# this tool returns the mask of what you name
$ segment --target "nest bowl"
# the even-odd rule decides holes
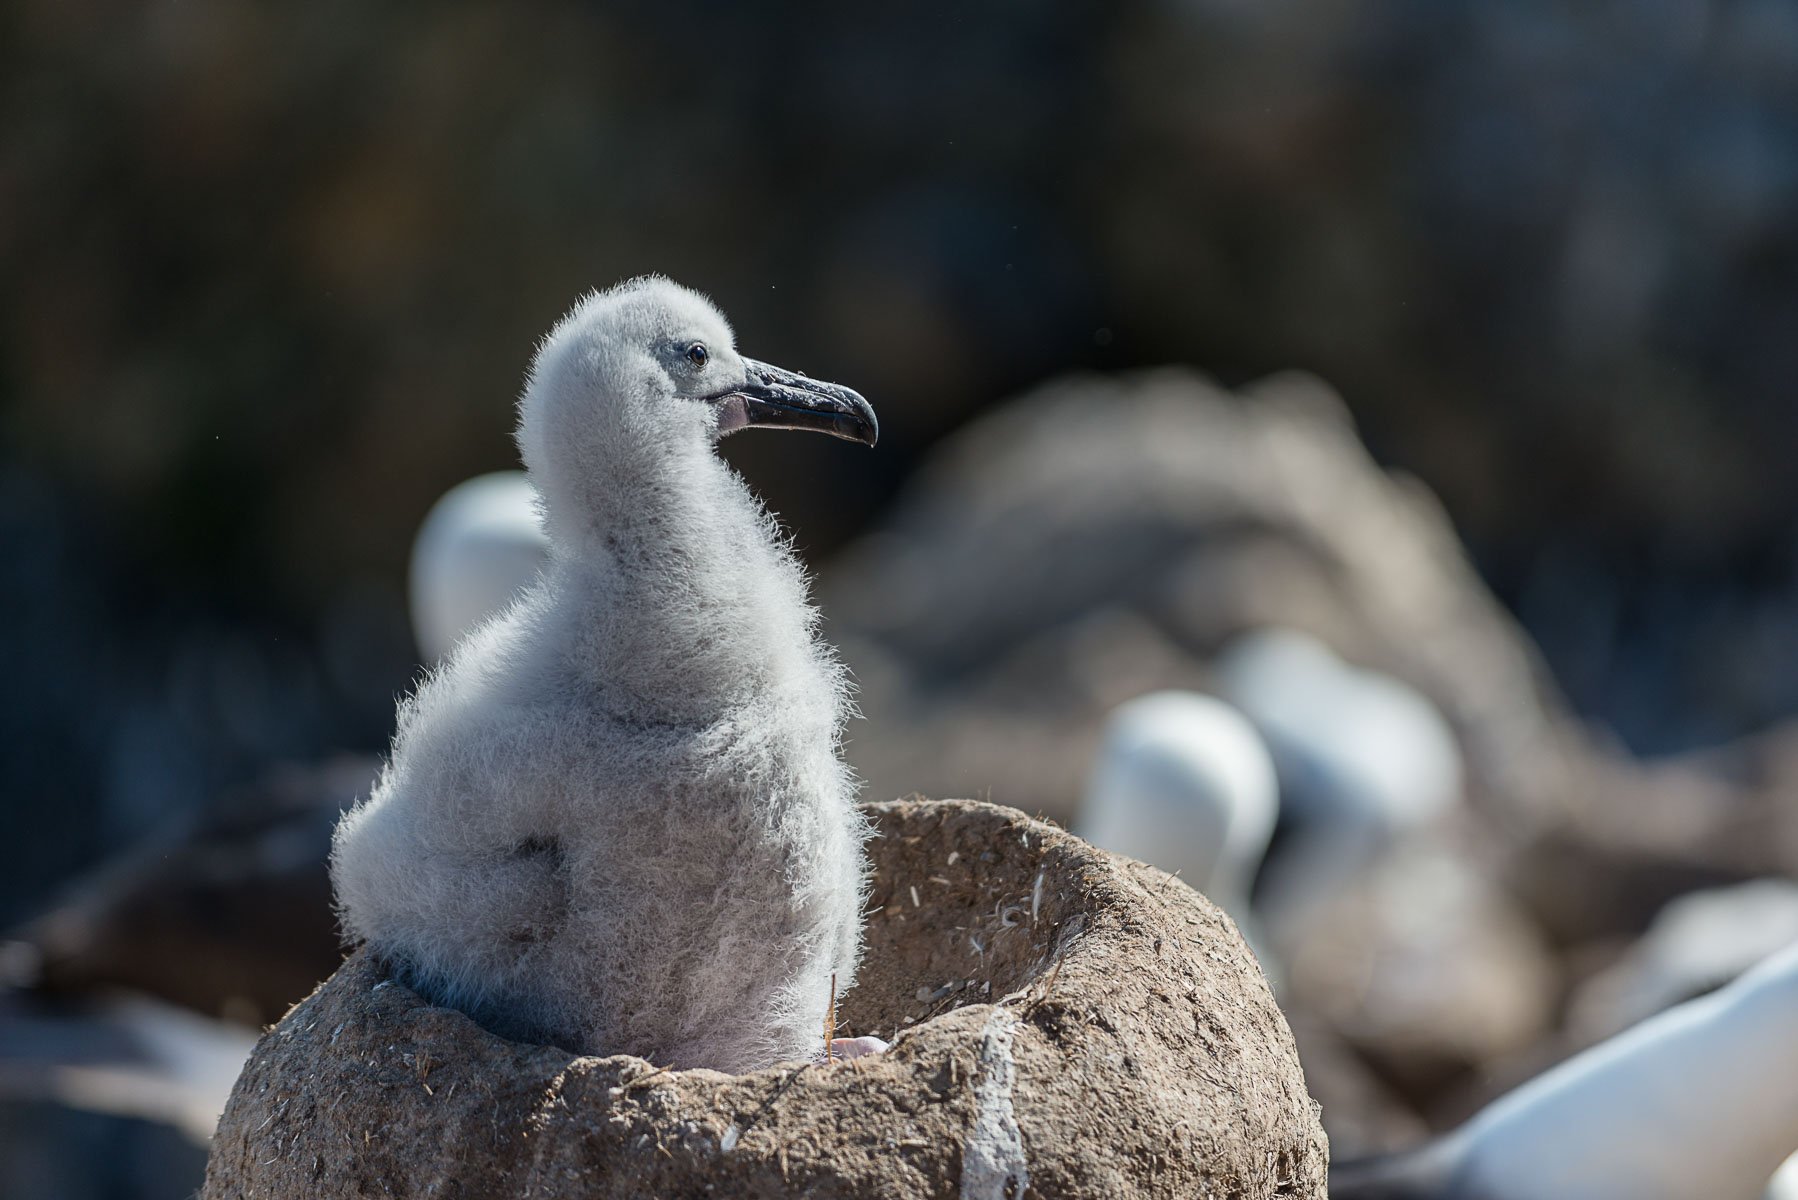
[[[394,983],[382,962],[361,950],[262,1038],[236,1085],[215,1137],[203,1197],[865,1197],[869,1198],[1324,1197],[1328,1148],[1286,1024],[1254,959],[1228,918],[1185,884],[1153,868],[1094,848],[1053,825],[1001,806],[969,801],[906,800],[865,806],[878,834],[868,848],[876,870],[864,968],[839,1009],[839,1035],[876,1033],[894,1043],[887,1053],[847,1062],[782,1065],[745,1075],[662,1070],[635,1056],[589,1057],[504,1040]]]

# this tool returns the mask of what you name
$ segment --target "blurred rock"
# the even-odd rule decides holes
[[[1440,509],[1417,481],[1384,473],[1371,461],[1333,392],[1311,376],[1280,375],[1234,395],[1189,372],[1161,371],[1128,376],[1067,378],[1014,401],[944,443],[881,524],[827,567],[820,590],[833,630],[860,682],[867,722],[852,728],[849,754],[875,796],[913,791],[1028,796],[1061,820],[1070,815],[1105,712],[1136,695],[1164,687],[1218,690],[1209,662],[1233,637],[1274,624],[1316,636],[1349,663],[1388,675],[1423,694],[1446,718],[1464,758],[1468,801],[1508,855],[1493,864],[1562,943],[1640,931],[1658,906],[1685,890],[1798,867],[1798,809],[1789,800],[1798,771],[1793,732],[1778,731],[1686,759],[1639,763],[1576,720],[1528,639],[1481,582]]]
[[[1585,982],[1569,1001],[1568,1030],[1578,1046],[1595,1043],[1674,1005],[1721,987],[1785,946],[1798,942],[1798,884],[1788,879],[1761,879],[1727,888],[1693,892],[1674,900],[1659,912],[1648,929],[1620,961]]]
[[[852,727],[849,754],[877,797],[883,789],[972,790],[1004,799],[1029,789],[1052,815],[1065,815],[1111,706],[1156,687],[1225,687],[1212,659],[1236,639],[1275,622],[1317,636],[1305,662],[1354,661],[1334,668],[1345,681],[1372,667],[1399,681],[1376,686],[1422,719],[1432,739],[1396,815],[1381,816],[1329,874],[1305,856],[1304,770],[1290,758],[1294,799],[1268,870],[1286,857],[1298,883],[1319,874],[1310,904],[1294,904],[1268,938],[1286,981],[1281,1000],[1399,1087],[1405,1105],[1429,1110],[1439,1095],[1522,1051],[1550,1029],[1560,970],[1531,913],[1509,895],[1507,874],[1547,832],[1574,828],[1584,799],[1568,787],[1598,756],[1563,707],[1524,637],[1485,591],[1427,493],[1374,467],[1326,387],[1306,376],[1282,376],[1238,397],[1185,372],[1067,380],[1016,401],[947,443],[883,525],[833,563],[822,588],[827,612],[860,684],[866,721]],[[1337,784],[1364,788],[1363,809],[1391,789],[1386,755]],[[1324,716],[1369,717],[1341,695]],[[1327,827],[1313,844],[1340,851]]]
[[[62,1200],[190,1200],[204,1177],[208,1149],[166,1122],[90,1109],[45,1100],[0,1098],[0,1196]]]
[[[1651,761],[1635,761],[1597,745],[1580,758],[1576,778],[1584,801],[1570,808],[1566,824],[1545,831],[1512,861],[1510,878],[1559,941],[1570,944],[1606,937],[1635,937],[1662,906],[1687,891],[1736,883],[1767,874],[1798,875],[1798,721],[1711,750]]]
[[[1309,376],[1277,376],[1236,397],[1190,372],[1163,371],[1118,378],[1078,377],[1050,385],[977,422],[942,447],[879,527],[829,566],[822,587],[823,602],[861,683],[868,722],[849,749],[874,791],[1012,789],[1012,776],[961,747],[982,742],[1016,745],[1003,726],[1027,721],[1045,730],[1040,756],[1018,756],[1047,812],[1067,815],[1103,709],[1152,687],[1207,680],[1209,658],[1234,636],[1275,623],[1312,633],[1352,660],[1405,680],[1441,708],[1463,744],[1473,795],[1490,818],[1518,834],[1566,818],[1569,761],[1583,746],[1528,642],[1478,580],[1441,511],[1415,483],[1389,477],[1371,462],[1333,392]]]
[[[1422,1142],[1430,1127],[1330,1026],[1300,1009],[1287,1012],[1309,1092],[1320,1103],[1322,1124],[1329,1141],[1333,1161],[1400,1150]]]
[[[1786,721],[1760,733],[1656,765],[1656,778],[1666,783],[1670,795],[1659,803],[1664,807],[1679,807],[1688,854],[1700,854],[1709,865],[1747,875],[1774,871],[1798,875],[1798,758],[1798,721]]]
[[[71,995],[114,986],[136,989],[203,1012],[255,1026],[275,1020],[333,970],[342,957],[326,867],[332,830],[342,809],[374,779],[375,762],[348,756],[314,768],[291,767],[226,796],[206,814],[73,882],[54,908],[6,935],[14,944],[15,981],[47,993]]]
[[[1370,870],[1342,887],[1329,904],[1317,907],[1302,924],[1292,923],[1269,933],[1286,968],[1286,1003],[1317,1015],[1375,1064],[1401,1092],[1419,1103],[1524,1050],[1550,1031],[1559,982],[1557,964],[1530,917],[1502,892],[1465,843],[1414,842],[1394,849]]]
[[[207,1145],[234,1082],[257,1038],[253,1029],[205,1018],[145,997],[114,993],[99,1001],[55,1003],[0,990],[0,1195],[68,1200],[173,1200],[191,1195],[203,1180]]]
[[[172,1125],[198,1146],[207,1144],[229,1092],[257,1037],[254,1027],[212,1019],[146,996],[115,991],[98,1000],[53,1002],[12,993],[0,993],[0,1078],[8,1098],[46,1099],[75,1108],[154,1120]]]

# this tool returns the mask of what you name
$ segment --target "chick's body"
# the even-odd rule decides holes
[[[664,1064],[742,1071],[821,1050],[832,976],[847,989],[859,955],[865,832],[837,746],[847,705],[842,669],[818,635],[803,573],[759,503],[713,450],[733,398],[759,395],[716,310],[686,290],[652,279],[589,298],[545,342],[521,407],[520,442],[544,507],[552,557],[542,580],[501,616],[474,631],[402,706],[390,764],[369,799],[342,821],[332,868],[347,931],[393,960],[408,983],[505,1035],[598,1054],[634,1053]],[[678,366],[693,345],[707,347],[705,370]]]

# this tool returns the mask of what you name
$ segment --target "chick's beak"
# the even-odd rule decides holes
[[[817,431],[872,446],[877,442],[878,422],[869,402],[852,389],[811,379],[756,360],[743,359],[747,378],[742,385],[711,398],[718,406],[718,428],[719,437],[750,426]]]

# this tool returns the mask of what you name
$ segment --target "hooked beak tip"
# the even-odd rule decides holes
[[[854,390],[745,358],[746,378],[743,384],[715,398],[720,406],[718,421],[719,437],[749,426],[817,431],[873,447],[878,439],[878,422],[870,403]]]

